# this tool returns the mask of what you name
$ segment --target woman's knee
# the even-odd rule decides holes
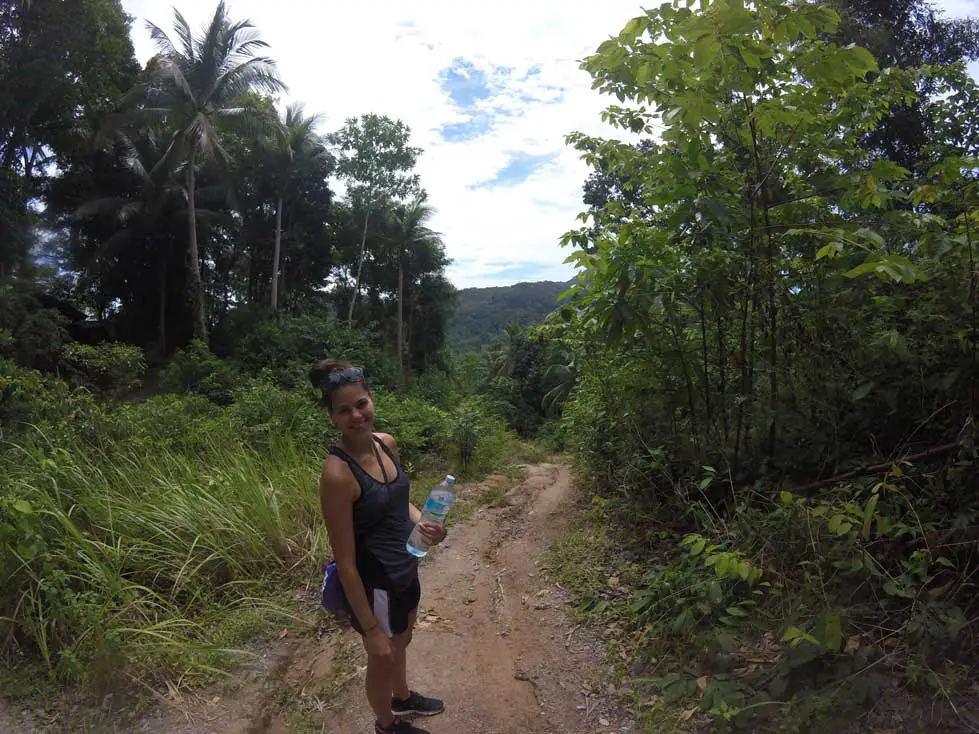
[[[413,632],[413,630],[410,626],[406,631],[398,635],[395,635],[392,639],[392,643],[402,649],[406,648],[411,643]]]

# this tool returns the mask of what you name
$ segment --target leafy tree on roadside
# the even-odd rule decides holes
[[[410,130],[402,121],[374,114],[367,114],[357,118],[348,119],[343,128],[329,137],[340,153],[338,168],[339,174],[347,183],[349,195],[353,207],[361,213],[363,221],[352,294],[349,302],[347,322],[352,323],[355,304],[361,288],[361,276],[364,263],[369,224],[372,216],[419,191],[419,177],[413,170],[421,149],[409,146]]]

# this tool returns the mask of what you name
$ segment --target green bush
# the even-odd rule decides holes
[[[272,317],[250,313],[247,320],[248,328],[243,329],[233,324],[225,335],[223,348],[244,373],[253,375],[264,374],[278,385],[286,388],[297,389],[306,386],[308,370],[315,362],[326,357],[346,358],[364,368],[372,384],[394,388],[399,378],[395,362],[382,348],[384,341],[371,330],[360,328],[352,329],[336,321],[308,315]]]
[[[0,360],[0,439],[7,441],[20,440],[29,434],[32,440],[38,440],[56,446],[81,440],[97,442],[106,414],[105,408],[94,400],[90,392],[84,388],[71,386],[64,381],[53,376],[36,370],[21,367],[9,360]]]
[[[140,348],[118,343],[105,343],[94,346],[72,342],[64,345],[61,351],[61,367],[63,374],[73,380],[110,393],[117,393],[138,386],[146,370],[145,356]]]
[[[330,425],[327,412],[320,407],[312,390],[285,390],[265,380],[259,380],[249,386],[236,391],[234,403],[228,408],[227,415],[235,434],[243,436],[252,447],[261,450],[267,448],[276,437],[291,436],[298,445],[309,451],[322,450],[326,439],[326,427]]]
[[[417,398],[411,397],[400,398],[383,389],[374,389],[374,398],[376,409],[376,430],[393,434],[398,442],[402,460],[409,468],[427,454],[440,455],[445,451],[448,426],[448,415],[438,408]]]
[[[0,358],[6,357],[17,361],[21,366],[52,370],[57,364],[62,347],[69,339],[66,329],[67,319],[59,310],[43,306],[36,291],[32,285],[15,281],[0,282]]]
[[[453,413],[449,428],[449,443],[453,458],[458,461],[463,476],[470,477],[500,470],[503,465],[510,464],[519,450],[520,442],[516,434],[509,428],[505,419],[498,414],[494,399],[481,395],[466,399]]]
[[[221,407],[200,395],[185,395],[163,394],[135,403],[120,404],[114,414],[114,419],[110,421],[113,431],[113,438],[120,443],[141,443],[153,450],[191,455],[202,454],[216,436],[237,437],[230,433],[230,426]]]
[[[427,403],[434,405],[443,410],[449,411],[458,403],[459,397],[453,386],[452,381],[447,373],[438,369],[431,369],[415,378],[411,386],[410,395]]]
[[[165,372],[163,382],[164,387],[177,392],[185,392],[203,396],[219,405],[228,405],[234,400],[234,391],[245,383],[245,378],[229,361],[220,359],[212,353],[204,342],[196,340],[186,348],[178,351]]]
[[[682,493],[699,530],[679,537],[665,526],[668,502],[644,514],[625,496],[592,499],[596,524],[617,533],[618,554],[603,552],[593,578],[580,579],[580,558],[571,556],[577,546],[555,548],[555,565],[560,576],[574,581],[581,609],[601,616],[633,643],[628,655],[637,695],[684,703],[742,730],[776,730],[771,717],[817,727],[817,712],[852,710],[854,715],[877,699],[893,674],[940,691],[952,691],[958,663],[967,664],[976,639],[968,624],[975,611],[975,584],[967,570],[976,557],[967,540],[979,519],[979,500],[959,495],[947,507],[925,507],[914,500],[927,478],[896,467],[885,479],[868,485],[842,484],[813,499],[785,492],[773,496],[750,492],[721,516],[705,499],[692,499],[710,484],[726,481],[712,471],[676,491]],[[956,518],[951,527],[945,513]]]

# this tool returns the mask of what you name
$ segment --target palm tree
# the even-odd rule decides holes
[[[278,305],[279,275],[281,255],[282,218],[286,195],[296,170],[306,161],[325,158],[329,155],[322,137],[315,132],[315,128],[322,121],[322,116],[318,114],[306,118],[302,103],[296,103],[289,106],[279,129],[269,144],[268,150],[276,178],[277,197],[276,210],[275,240],[272,270],[271,295],[271,307],[274,312]]]
[[[155,24],[146,23],[159,53],[149,68],[148,80],[137,88],[142,104],[138,116],[159,119],[171,132],[170,144],[160,164],[168,168],[172,161],[182,162],[188,206],[188,222],[190,285],[195,313],[194,337],[205,338],[207,332],[196,223],[195,170],[197,164],[210,157],[226,163],[227,155],[221,144],[220,131],[222,125],[267,126],[268,118],[238,104],[242,95],[250,91],[274,93],[285,89],[270,58],[255,55],[258,50],[266,48],[249,21],[231,21],[222,0],[201,35],[194,35],[182,14],[174,9],[174,31],[177,43]]]
[[[397,206],[393,211],[394,234],[393,243],[396,249],[398,266],[397,349],[398,361],[404,371],[404,377],[406,384],[410,376],[410,366],[404,361],[404,321],[405,267],[406,261],[413,251],[423,248],[441,248],[442,242],[441,235],[429,228],[427,224],[437,211],[426,202],[427,195],[423,192],[406,204]]]
[[[151,128],[139,131],[139,136],[118,135],[113,147],[121,163],[133,176],[140,188],[134,195],[102,197],[87,201],[76,210],[75,217],[88,218],[110,215],[120,228],[103,241],[88,269],[98,268],[101,261],[118,248],[130,247],[139,242],[150,242],[158,237],[166,216],[174,211],[172,205],[182,191],[174,181],[174,171],[158,165],[164,156],[168,142],[160,130]],[[159,305],[159,348],[162,355],[166,350],[166,321],[168,242],[163,238],[164,246],[154,243],[158,247]]]

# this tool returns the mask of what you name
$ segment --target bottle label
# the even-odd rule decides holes
[[[429,498],[426,502],[423,509],[424,512],[430,512],[434,514],[442,514],[447,512],[449,508],[448,503],[440,502],[440,501]]]

